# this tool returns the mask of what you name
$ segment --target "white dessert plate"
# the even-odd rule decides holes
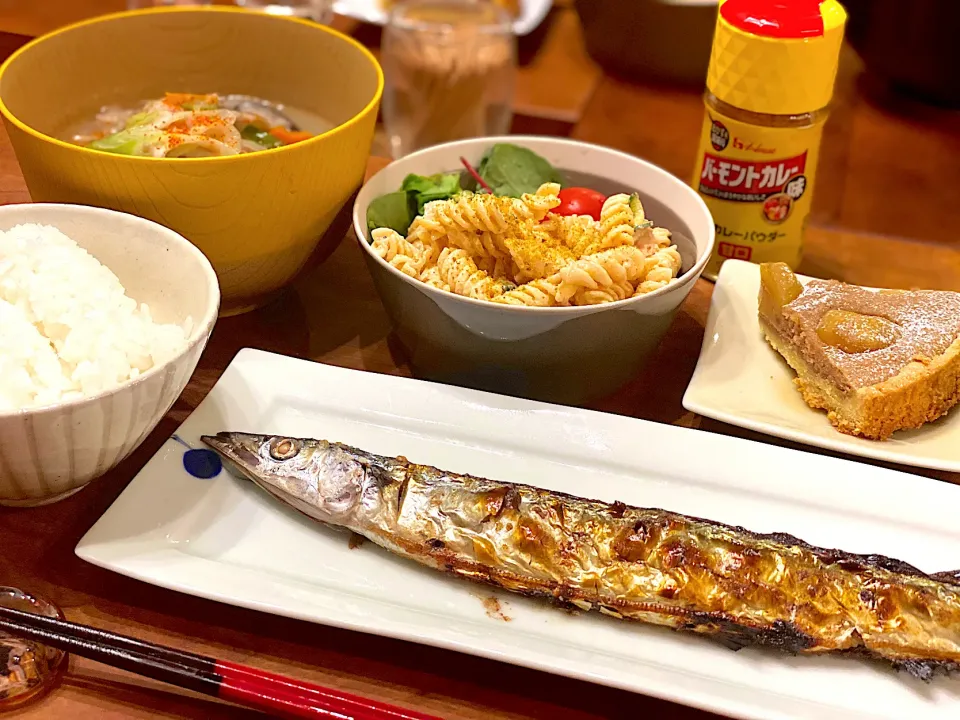
[[[811,409],[804,401],[794,383],[795,373],[763,337],[758,320],[759,266],[748,262],[731,260],[724,263],[716,283],[708,316],[701,353],[692,379],[683,397],[683,405],[687,410],[737,426],[813,446],[888,462],[960,473],[960,408],[956,408],[941,419],[916,430],[899,431],[886,441],[873,441],[846,435],[833,428],[824,411]],[[804,284],[812,278],[797,276]]]
[[[384,0],[334,0],[333,9],[335,13],[377,25],[386,25],[389,13],[384,8]],[[519,36],[524,36],[529,34],[541,24],[552,6],[552,0],[521,0],[521,8],[520,15],[514,20],[513,27],[515,34]]]
[[[518,481],[595,498],[670,509],[762,531],[785,531],[818,545],[893,555],[931,572],[960,567],[960,487],[876,467],[725,436],[580,409],[550,405],[415,380],[349,370],[244,349],[202,403],[136,477],[76,548],[81,559],[149,583],[246,608],[440,647],[660,697],[735,717],[774,720],[960,718],[960,679],[940,679],[928,685],[876,663],[853,658],[794,657],[752,648],[735,653],[705,638],[592,614],[571,615],[546,603],[503,593],[418,566],[367,543],[350,550],[347,535],[312,521],[226,471],[206,481],[184,471],[184,444],[199,448],[199,436],[228,429],[327,438],[385,455],[400,455],[452,471]],[[497,597],[508,623],[487,614],[490,596]]]

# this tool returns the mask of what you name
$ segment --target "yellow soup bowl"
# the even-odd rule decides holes
[[[173,7],[114,14],[66,27],[23,46],[0,67],[0,110],[33,201],[101,206],[141,216],[173,229],[198,246],[210,260],[220,281],[224,314],[237,314],[264,303],[293,278],[314,252],[327,255],[342,238],[324,234],[363,181],[384,81],[375,57],[356,41],[316,23],[234,8]],[[130,157],[88,149],[69,142],[70,130],[108,104],[132,106],[168,92],[248,94],[285,105],[316,123],[316,137],[280,148],[233,156],[194,158]]]

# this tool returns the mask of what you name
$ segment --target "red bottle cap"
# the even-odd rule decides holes
[[[745,32],[755,35],[783,39],[800,39],[823,36],[825,31],[823,16],[821,10],[822,0],[727,0],[720,6],[720,14],[731,25]]]

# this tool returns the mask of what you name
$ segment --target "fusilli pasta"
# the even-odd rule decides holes
[[[665,228],[654,227],[650,226],[637,227],[634,236],[634,244],[643,250],[645,255],[649,256],[661,249],[670,246],[671,242],[671,236],[670,231]]]
[[[445,231],[435,232],[422,223],[422,217],[417,217],[410,226],[407,239],[414,245],[418,245],[424,249],[424,255],[425,265],[435,263],[441,251],[446,245],[446,235]]]
[[[429,286],[437,288],[451,293],[451,287],[440,277],[439,267],[435,264],[423,270],[419,278],[419,280]]]
[[[550,210],[559,205],[559,185],[547,183],[541,186],[536,193],[523,195],[521,199],[463,192],[457,199],[432,201],[426,204],[421,223],[433,232],[483,231],[496,234],[504,233],[520,222],[527,221],[540,222]]]
[[[556,183],[544,183],[534,194],[524,194],[521,199],[523,210],[519,210],[525,215],[524,219],[528,219],[538,222],[542,221],[550,211],[560,205],[559,193],[562,186]]]
[[[565,246],[570,249],[574,257],[578,258],[586,254],[589,247],[598,246],[602,238],[598,223],[589,216],[585,215],[573,215],[569,216],[549,215],[545,222],[541,226],[543,230],[556,238]]]
[[[513,305],[520,305],[538,307],[548,307],[557,305],[556,294],[559,284],[559,276],[554,276],[550,278],[541,278],[527,282],[495,298],[494,302]]]
[[[445,248],[441,253],[436,266],[442,282],[449,286],[452,291],[458,294],[478,299],[493,299],[501,295],[507,290],[513,289],[514,285],[505,281],[492,278],[485,272],[479,269],[474,261],[466,251],[458,248]]]
[[[592,290],[584,288],[578,289],[572,300],[572,304],[577,305],[590,305],[599,304],[621,300],[631,297],[634,291],[633,286],[627,282],[613,284],[609,286]]]
[[[671,245],[669,231],[649,224],[636,195],[617,194],[605,200],[598,221],[587,215],[560,216],[550,212],[560,204],[560,185],[549,183],[519,198],[465,192],[452,199],[429,202],[411,225],[406,238],[386,227],[371,231],[372,250],[399,271],[443,291],[508,305],[542,307],[607,303],[649,293],[675,280],[682,264],[676,246]]]
[[[646,262],[644,279],[638,285],[634,295],[642,295],[658,289],[672,282],[676,277],[681,266],[682,260],[676,246],[670,246],[656,251]]]
[[[625,194],[616,194],[607,198],[603,204],[600,215],[600,236],[599,245],[594,251],[604,250],[634,243],[634,213],[630,203],[632,196]]]
[[[588,298],[593,302],[580,302],[576,304],[592,304],[602,297],[618,299],[632,295],[634,290],[634,284],[643,275],[647,261],[640,250],[632,245],[626,245],[583,257],[559,271],[561,283],[557,293],[557,301],[564,303],[575,297],[580,292],[580,298]],[[589,295],[582,291],[596,291]]]
[[[448,232],[446,238],[449,245],[463,249],[476,258],[490,258],[497,259],[509,257],[509,250],[505,243],[505,235],[490,232],[481,230],[473,231],[459,229]]]
[[[509,258],[480,257],[476,262],[479,268],[492,277],[509,279],[515,275],[514,264]]]
[[[372,247],[374,252],[397,269],[411,277],[418,278],[424,265],[424,253],[423,246],[418,247],[401,236],[394,230],[387,228],[379,228],[372,231]]]
[[[517,280],[521,282],[552,275],[573,261],[575,257],[569,249],[558,243],[539,227],[533,226],[526,232],[507,238],[505,243],[510,252],[514,267],[514,274]]]

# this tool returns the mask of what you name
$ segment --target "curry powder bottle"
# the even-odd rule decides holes
[[[704,95],[706,110],[693,183],[713,214],[717,236],[715,249],[703,276],[715,281],[723,261],[732,258],[756,263],[782,261],[796,269],[802,254],[802,239],[810,209],[822,132],[833,91],[846,19],[845,9],[835,0],[721,0]]]

